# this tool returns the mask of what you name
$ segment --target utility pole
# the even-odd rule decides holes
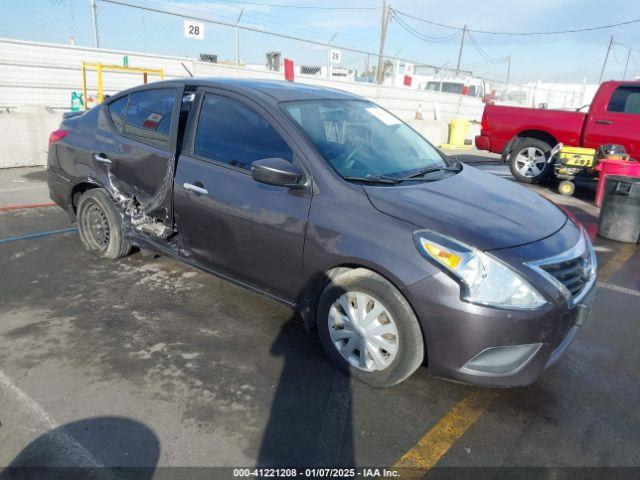
[[[93,25],[93,32],[94,46],[95,48],[99,48],[99,40],[97,22],[97,9],[96,0],[91,0],[92,21]]]
[[[382,13],[381,34],[379,54],[378,65],[376,72],[376,84],[382,84],[384,80],[384,46],[386,38],[387,31],[389,19],[389,7],[386,2],[386,0],[383,0]]]
[[[598,84],[599,83],[601,83],[604,75],[605,70],[609,55],[613,45],[613,40],[614,38],[612,34],[608,47],[602,68]]]
[[[326,75],[329,80],[331,77],[331,44],[335,38],[338,32],[335,32],[329,41],[327,45],[328,50],[327,55],[327,71]]]
[[[458,63],[456,66],[456,76],[457,78],[459,71],[460,73],[460,63],[462,60],[462,50],[464,47],[464,38],[467,34],[467,26],[465,25],[462,29],[462,38],[460,41],[460,52],[458,52]]]
[[[243,14],[244,10],[243,8],[242,8],[237,19],[235,23],[236,35],[236,66],[239,66],[240,62],[240,48],[239,27],[239,23]]]
[[[628,55],[626,60],[625,67],[622,80],[625,80],[628,66],[632,49],[630,48],[629,47]]]

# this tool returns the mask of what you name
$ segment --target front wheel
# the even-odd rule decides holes
[[[526,183],[541,183],[549,177],[553,170],[552,162],[548,162],[552,147],[546,142],[533,138],[521,138],[515,145],[509,156],[509,166],[512,174],[519,182]]]
[[[388,387],[401,382],[413,373],[424,360],[424,342],[418,321],[410,305],[401,293],[384,278],[368,270],[360,268],[346,272],[333,279],[323,291],[317,309],[318,329],[322,344],[327,354],[336,365],[351,376],[375,387]]]

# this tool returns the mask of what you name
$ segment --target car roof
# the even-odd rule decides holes
[[[128,91],[137,91],[161,86],[163,84],[171,85],[182,84],[193,87],[205,87],[220,88],[237,92],[249,96],[258,96],[264,100],[274,103],[285,101],[333,99],[352,100],[362,100],[362,97],[337,89],[286,81],[262,79],[230,78],[202,77],[194,77],[185,79],[160,81],[133,88]]]

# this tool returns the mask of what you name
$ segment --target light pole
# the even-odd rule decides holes
[[[331,45],[332,41],[336,38],[337,32],[335,32],[329,41],[327,45],[328,49],[327,56],[327,72],[326,76],[328,80],[331,78]]]
[[[240,48],[239,27],[239,23],[243,14],[244,10],[242,8],[237,19],[235,23],[236,35],[236,66],[239,66],[240,62]]]
[[[97,21],[97,9],[96,0],[91,0],[92,21],[93,27],[93,32],[94,46],[95,48],[99,48],[99,39]]]

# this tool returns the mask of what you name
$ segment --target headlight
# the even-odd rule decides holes
[[[414,233],[415,242],[420,252],[428,259],[443,267],[460,283],[462,290],[462,298],[467,301],[500,308],[523,309],[534,309],[542,306],[547,303],[537,290],[533,287],[516,272],[503,263],[479,250],[429,230],[422,230]]]

